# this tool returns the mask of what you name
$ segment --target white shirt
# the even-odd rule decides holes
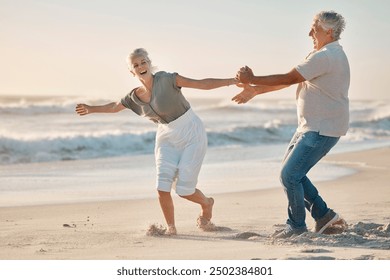
[[[336,41],[326,45],[319,50],[310,53],[303,63],[296,66],[296,70],[304,77],[306,81],[299,84],[297,90],[297,98],[298,132],[316,131],[325,136],[338,137],[346,134],[349,126],[349,106],[348,91],[350,83],[350,70],[347,57],[338,41]]]

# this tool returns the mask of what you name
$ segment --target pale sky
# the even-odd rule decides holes
[[[286,73],[303,60],[313,47],[311,39],[308,35],[314,14],[322,10],[333,10],[345,16],[347,24],[340,41],[349,59],[351,70],[351,85],[349,94],[351,99],[389,99],[387,83],[390,78],[390,35],[390,0],[329,0],[325,1],[303,0],[198,0],[194,1],[174,0],[154,0],[0,0],[0,95],[58,95],[118,99],[140,83],[128,73],[125,57],[135,48],[142,47],[147,49],[154,65],[160,70],[179,73],[184,76],[192,78],[221,77],[233,77],[241,66],[249,65],[256,75]],[[293,97],[296,85],[271,95],[283,98]],[[215,92],[230,97],[239,92],[239,88],[229,87]],[[191,95],[200,92],[184,89]],[[208,91],[201,96],[214,94]]]

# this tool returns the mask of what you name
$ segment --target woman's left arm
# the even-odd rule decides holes
[[[204,90],[208,90],[218,88],[220,87],[233,85],[238,83],[238,81],[234,78],[225,79],[209,78],[198,80],[193,79],[184,77],[179,75],[176,75],[176,83],[178,87],[184,87],[198,89]]]

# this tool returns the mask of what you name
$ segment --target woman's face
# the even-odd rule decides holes
[[[132,73],[139,78],[145,79],[147,77],[152,75],[150,62],[149,62],[148,58],[147,58],[143,56],[135,56],[131,61],[131,73]]]

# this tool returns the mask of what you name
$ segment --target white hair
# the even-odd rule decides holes
[[[326,31],[330,30],[331,28],[333,31],[333,39],[338,40],[340,39],[340,35],[342,31],[344,31],[346,23],[344,17],[337,13],[333,11],[323,11],[319,13],[314,17],[314,20],[318,20],[319,25]]]
[[[132,68],[132,60],[136,57],[142,57],[144,58],[150,63],[152,72],[154,72],[156,69],[157,68],[152,65],[152,62],[149,57],[148,52],[143,48],[138,48],[136,49],[128,55],[127,60],[127,62],[130,68]]]

